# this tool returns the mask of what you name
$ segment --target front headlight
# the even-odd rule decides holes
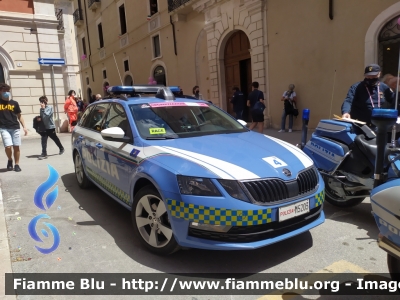
[[[189,195],[202,196],[221,196],[221,194],[209,178],[204,178],[194,177],[178,175],[177,179],[181,194]]]
[[[228,194],[232,197],[243,201],[250,202],[248,198],[243,191],[238,182],[239,181],[233,180],[224,180],[220,179],[219,182],[224,188]]]

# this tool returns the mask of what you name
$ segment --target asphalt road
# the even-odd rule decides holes
[[[161,257],[148,253],[133,236],[130,213],[95,187],[85,191],[79,188],[75,178],[70,143],[70,134],[60,134],[61,140],[66,150],[65,154],[59,157],[57,148],[50,139],[48,143],[49,159],[41,160],[36,159],[40,152],[40,139],[26,139],[22,142],[21,173],[6,172],[6,160],[2,158],[0,167],[5,217],[13,272],[92,273],[152,273],[157,272],[176,273],[313,273],[322,270],[329,272],[387,273],[386,254],[376,246],[378,231],[371,213],[371,207],[368,199],[358,206],[348,209],[340,209],[325,203],[326,220],[324,224],[301,235],[267,247],[252,251],[230,251],[226,252],[198,250],[192,249],[177,252],[167,257]],[[32,218],[41,213],[45,213],[51,217],[50,223],[56,226],[61,236],[61,242],[59,248],[51,254],[45,255],[34,249],[41,244],[34,241],[28,233],[28,225]],[[43,212],[35,206],[33,200],[35,191],[49,176],[48,165],[54,167],[59,173],[58,187],[59,191],[58,198],[48,211]],[[193,296],[166,296],[162,299],[256,299],[262,296]],[[71,299],[69,297],[19,296],[18,299]],[[103,299],[110,299],[110,296],[88,296],[84,298]],[[137,297],[147,299],[161,299],[155,296]],[[44,240],[43,247],[48,247],[51,243]],[[131,299],[132,297],[122,297],[118,296],[114,299]],[[329,296],[318,296],[313,298],[327,299]]]

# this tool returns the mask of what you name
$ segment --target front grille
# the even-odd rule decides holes
[[[322,206],[314,208],[308,213],[282,222],[274,222],[260,225],[248,226],[234,226],[226,233],[213,232],[209,231],[201,230],[194,228],[189,228],[189,236],[210,240],[214,240],[224,242],[240,243],[253,242],[274,238],[293,231],[305,226],[313,222],[318,219],[322,210]]]
[[[318,185],[318,177],[316,169],[313,167],[299,173],[296,180],[286,181],[279,179],[267,179],[242,182],[245,188],[255,201],[260,203],[271,204],[284,200],[293,198],[307,194],[315,190]]]

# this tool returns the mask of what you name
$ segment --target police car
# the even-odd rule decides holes
[[[81,188],[86,188],[93,184],[131,211],[133,230],[136,236],[150,251],[160,254],[170,254],[181,247],[220,250],[256,249],[292,237],[323,223],[325,219],[323,210],[324,184],[311,159],[295,146],[274,138],[247,130],[245,121],[237,120],[209,102],[183,98],[174,98],[174,87],[148,86],[114,86],[107,90],[113,97],[90,104],[72,133],[73,158],[77,182]]]

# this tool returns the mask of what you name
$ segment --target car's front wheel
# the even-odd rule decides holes
[[[87,176],[86,175],[84,170],[82,158],[78,152],[76,152],[74,157],[74,161],[75,173],[77,181],[79,186],[83,189],[89,188],[91,186],[91,182]]]
[[[179,250],[179,246],[175,240],[165,204],[157,190],[151,186],[144,187],[135,195],[133,203],[131,215],[135,234],[148,249],[156,254],[167,255]]]

